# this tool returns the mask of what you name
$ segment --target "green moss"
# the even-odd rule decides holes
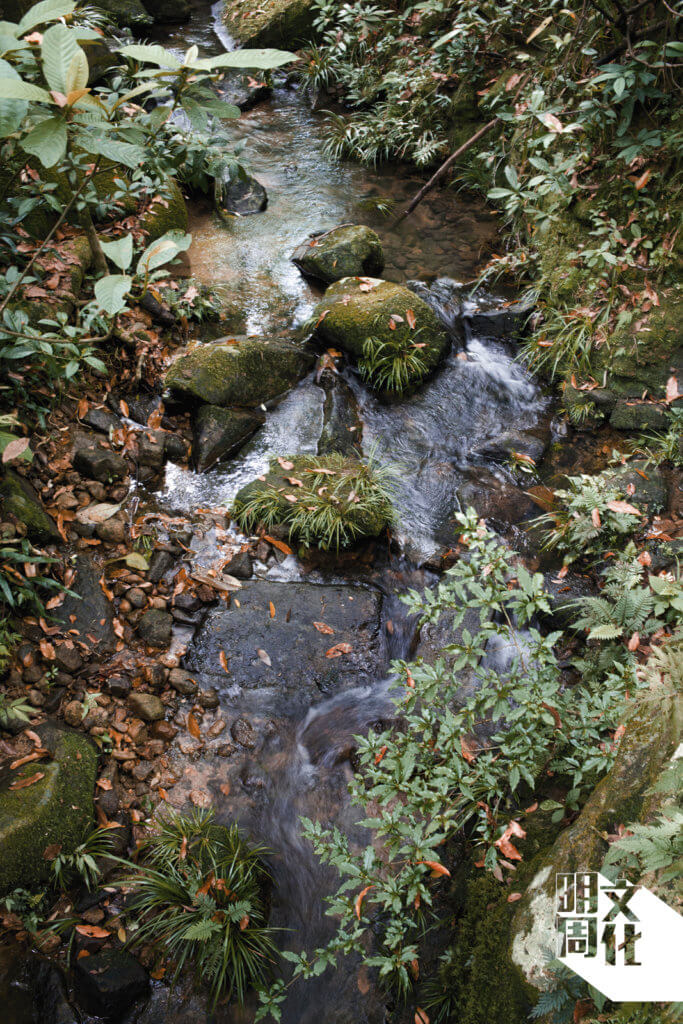
[[[140,0],[98,0],[97,6],[108,13],[115,24],[121,28],[130,27],[142,27],[151,25],[154,20]]]
[[[226,0],[223,13],[223,20],[230,33],[243,45],[262,47],[288,47],[308,41],[314,37],[313,23],[316,15],[312,0],[269,0],[255,5],[249,0]]]
[[[311,368],[313,360],[311,354],[284,342],[277,342],[255,337],[238,337],[199,346],[176,360],[166,374],[165,383],[171,390],[188,398],[212,405],[254,407],[282,395]]]
[[[358,275],[374,275],[380,273],[385,265],[381,242],[377,234],[368,227],[361,225],[346,225],[332,230],[322,235],[310,239],[300,245],[292,255],[292,259],[304,274],[327,283],[334,282],[347,277]]]
[[[188,223],[188,212],[184,197],[178,183],[172,178],[167,178],[163,188],[161,199],[151,204],[141,219],[141,225],[148,234],[147,242],[151,243],[171,230],[187,231]]]
[[[539,255],[539,270],[550,300],[555,307],[565,303],[572,306],[576,304],[576,299],[583,286],[583,270],[578,266],[573,266],[568,257],[587,237],[581,224],[568,213],[550,223],[547,229],[535,239]]]
[[[30,889],[50,878],[51,864],[42,856],[46,847],[55,844],[60,845],[63,852],[70,853],[81,843],[92,828],[94,811],[93,796],[97,765],[97,754],[92,744],[83,736],[75,732],[59,731],[54,734],[52,741],[46,739],[54,759],[47,762],[34,762],[6,775],[0,782],[0,894],[18,887]],[[44,777],[22,789],[10,790],[10,784],[40,774]]]
[[[9,515],[25,525],[28,538],[39,543],[59,542],[61,538],[55,523],[44,509],[33,487],[22,477],[12,469],[6,469],[4,476],[0,482],[0,503],[3,515]]]

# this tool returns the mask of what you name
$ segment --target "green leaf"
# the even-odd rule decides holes
[[[109,275],[97,281],[94,286],[95,298],[103,310],[110,315],[115,315],[127,307],[126,297],[133,282],[131,277],[127,275]]]
[[[63,158],[66,152],[67,144],[67,131],[65,121],[60,117],[50,117],[43,121],[32,130],[21,142],[22,148],[28,153],[37,157],[44,167],[48,168],[53,166]]]
[[[141,256],[137,266],[137,274],[142,276],[167,263],[179,253],[188,249],[192,240],[191,235],[175,230],[167,233],[147,247]]]
[[[195,67],[205,70],[212,70],[220,68],[251,68],[261,70],[269,70],[279,67],[297,60],[296,55],[290,52],[274,49],[245,49],[228,52],[212,58],[206,58],[195,61]]]
[[[106,256],[113,262],[123,271],[127,270],[132,260],[133,252],[133,240],[132,235],[128,234],[113,241],[107,242],[101,241],[101,247]]]
[[[125,556],[123,560],[128,567],[143,571],[147,571],[149,568],[149,564],[146,558],[141,553],[132,551]]]
[[[73,91],[83,89],[87,87],[89,72],[89,67],[87,58],[85,52],[79,47],[70,64],[66,75],[65,84],[65,90],[67,95]]]
[[[121,47],[119,52],[128,58],[139,62],[156,64],[161,67],[177,69],[182,66],[180,61],[169,51],[159,45],[148,45],[135,44]]]
[[[224,119],[235,119],[241,117],[241,111],[239,107],[221,100],[211,100],[201,104],[204,110],[211,115]]]
[[[20,79],[14,79],[3,77],[0,80],[0,98],[32,100],[39,102],[53,103],[52,99],[47,91],[30,83],[25,82]]]
[[[44,34],[41,49],[43,72],[51,90],[67,94],[67,75],[72,62],[79,52],[83,53],[78,44],[75,33],[64,25],[60,23],[49,28]]]
[[[44,0],[34,5],[28,10],[19,23],[18,30],[19,35],[25,34],[36,26],[68,16],[75,10],[76,4],[71,0]]]
[[[138,167],[145,159],[145,152],[142,147],[118,141],[114,138],[106,139],[82,133],[78,135],[77,140],[80,146],[89,153],[102,156],[118,164],[134,169]]]
[[[26,116],[28,109],[28,100],[16,99],[0,99],[0,138],[6,138],[19,128]],[[11,79],[19,82],[18,72],[7,62],[0,58],[0,79]]]

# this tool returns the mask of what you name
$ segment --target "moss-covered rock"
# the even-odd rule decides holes
[[[141,226],[147,233],[147,242],[151,243],[171,230],[187,231],[188,223],[188,211],[183,194],[176,180],[171,177],[165,181],[161,196],[152,202],[141,218]]]
[[[642,697],[627,724],[614,765],[593,791],[577,820],[560,835],[548,853],[539,858],[534,876],[516,910],[511,931],[511,959],[527,982],[542,992],[550,985],[544,970],[544,956],[554,931],[555,907],[555,873],[560,872],[595,871],[601,867],[609,846],[603,835],[614,833],[618,825],[639,820],[650,812],[650,801],[646,793],[658,777],[664,764],[678,747],[683,730],[683,697],[663,697],[656,692]]]
[[[238,492],[233,505],[232,514],[244,529],[252,529],[260,522],[270,528],[276,524],[288,528],[292,538],[324,549],[346,547],[360,539],[378,536],[391,522],[393,514],[387,490],[370,466],[353,457],[332,454],[324,457],[308,456],[281,457],[271,462],[268,473],[246,485]]]
[[[666,430],[668,423],[668,413],[665,406],[651,403],[618,399],[610,417],[610,426],[615,429],[628,431],[655,430]]]
[[[292,260],[305,275],[327,283],[331,283],[347,277],[362,275],[375,276],[381,273],[384,267],[384,257],[381,242],[377,234],[371,229],[362,225],[344,225],[320,235],[312,236],[296,248],[292,255]]]
[[[26,526],[27,535],[29,539],[38,543],[60,543],[61,537],[55,523],[45,510],[36,492],[30,483],[12,469],[6,469],[4,476],[0,481],[0,505],[3,516],[10,516]]]
[[[82,842],[93,827],[94,808],[93,799],[97,765],[97,753],[92,743],[83,735],[47,723],[38,728],[43,745],[49,750],[52,759],[28,764],[12,772],[5,771],[0,779],[0,893],[4,894],[18,887],[31,889],[50,877],[52,864],[43,855],[48,846],[59,845],[62,853],[70,853]],[[36,782],[17,788],[9,788],[36,776],[41,776]]]
[[[223,13],[223,20],[229,32],[242,46],[261,47],[295,47],[312,39],[315,35],[313,25],[316,13],[312,0],[268,0],[255,6],[250,0],[226,0]]]
[[[190,400],[224,407],[233,406],[253,408],[283,394],[311,368],[314,359],[310,353],[285,342],[256,337],[238,337],[199,346],[176,359],[166,374],[165,383],[173,392]]]
[[[450,339],[435,311],[413,292],[400,285],[379,279],[363,277],[348,277],[330,286],[314,312],[315,334],[324,344],[340,348],[354,358],[365,378],[377,391],[398,394],[422,382],[438,365],[449,349]]]
[[[131,27],[139,28],[151,25],[154,19],[140,0],[98,0],[97,6],[106,12],[119,28]]]
[[[226,409],[213,405],[202,405],[194,418],[194,430],[192,451],[196,469],[202,473],[217,462],[230,456],[239,450],[263,423],[264,419],[263,415],[252,410],[236,409]]]

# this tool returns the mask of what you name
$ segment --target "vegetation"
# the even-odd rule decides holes
[[[212,1009],[220,997],[235,998],[242,1004],[249,987],[267,977],[274,955],[273,931],[268,926],[270,880],[262,861],[265,851],[262,847],[249,847],[235,824],[228,829],[215,823],[212,811],[197,810],[187,816],[169,810],[140,848],[141,861],[134,872],[120,883],[130,895],[127,906],[128,928],[135,931],[132,945],[154,947],[162,961],[172,963],[172,978],[176,980],[185,967],[192,967],[198,980],[208,985]]]

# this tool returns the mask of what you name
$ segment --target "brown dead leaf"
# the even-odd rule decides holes
[[[325,656],[328,658],[335,658],[340,656],[343,654],[348,654],[352,652],[353,648],[351,644],[346,642],[340,642],[327,650]]]
[[[44,778],[44,773],[38,772],[33,775],[16,781],[9,786],[10,790],[14,791],[29,787],[43,778]]]
[[[460,744],[461,742],[461,750],[463,757],[469,765],[471,764],[476,760],[477,748],[475,744],[464,737],[461,737]]]
[[[618,500],[613,500],[607,503],[607,508],[617,513],[635,515],[640,517],[642,513],[632,505],[624,501]]]
[[[96,925],[78,925],[75,929],[76,932],[86,937],[100,939],[98,938],[104,939],[110,937],[110,932],[106,929]]]
[[[197,739],[201,739],[201,733],[199,724],[197,719],[193,713],[189,711],[187,718],[187,728],[190,735]]]
[[[219,661],[221,666],[226,673],[229,673],[228,663],[227,661],[227,657],[224,650],[221,650],[219,654]]]
[[[320,621],[314,621],[313,624],[316,630],[322,634],[329,635],[334,635],[334,629],[325,623]]]
[[[43,852],[43,859],[47,861],[53,861],[60,853],[62,849],[62,844],[58,843],[54,843],[56,844],[51,844],[46,847]]]
[[[271,600],[269,603],[269,609],[270,619],[275,618],[276,612],[276,610],[273,602]]]
[[[594,527],[599,530],[602,525],[598,508],[593,508],[591,515],[591,519]]]
[[[358,895],[354,903],[354,909],[357,919],[360,920],[362,907],[362,903],[365,896],[370,890],[373,886],[368,884]]]
[[[414,312],[412,309],[406,309],[406,319],[410,328],[414,329],[416,325],[416,320]]]
[[[282,457],[278,457],[277,461],[281,468],[288,471],[294,469],[294,463],[289,460],[285,459]]]

